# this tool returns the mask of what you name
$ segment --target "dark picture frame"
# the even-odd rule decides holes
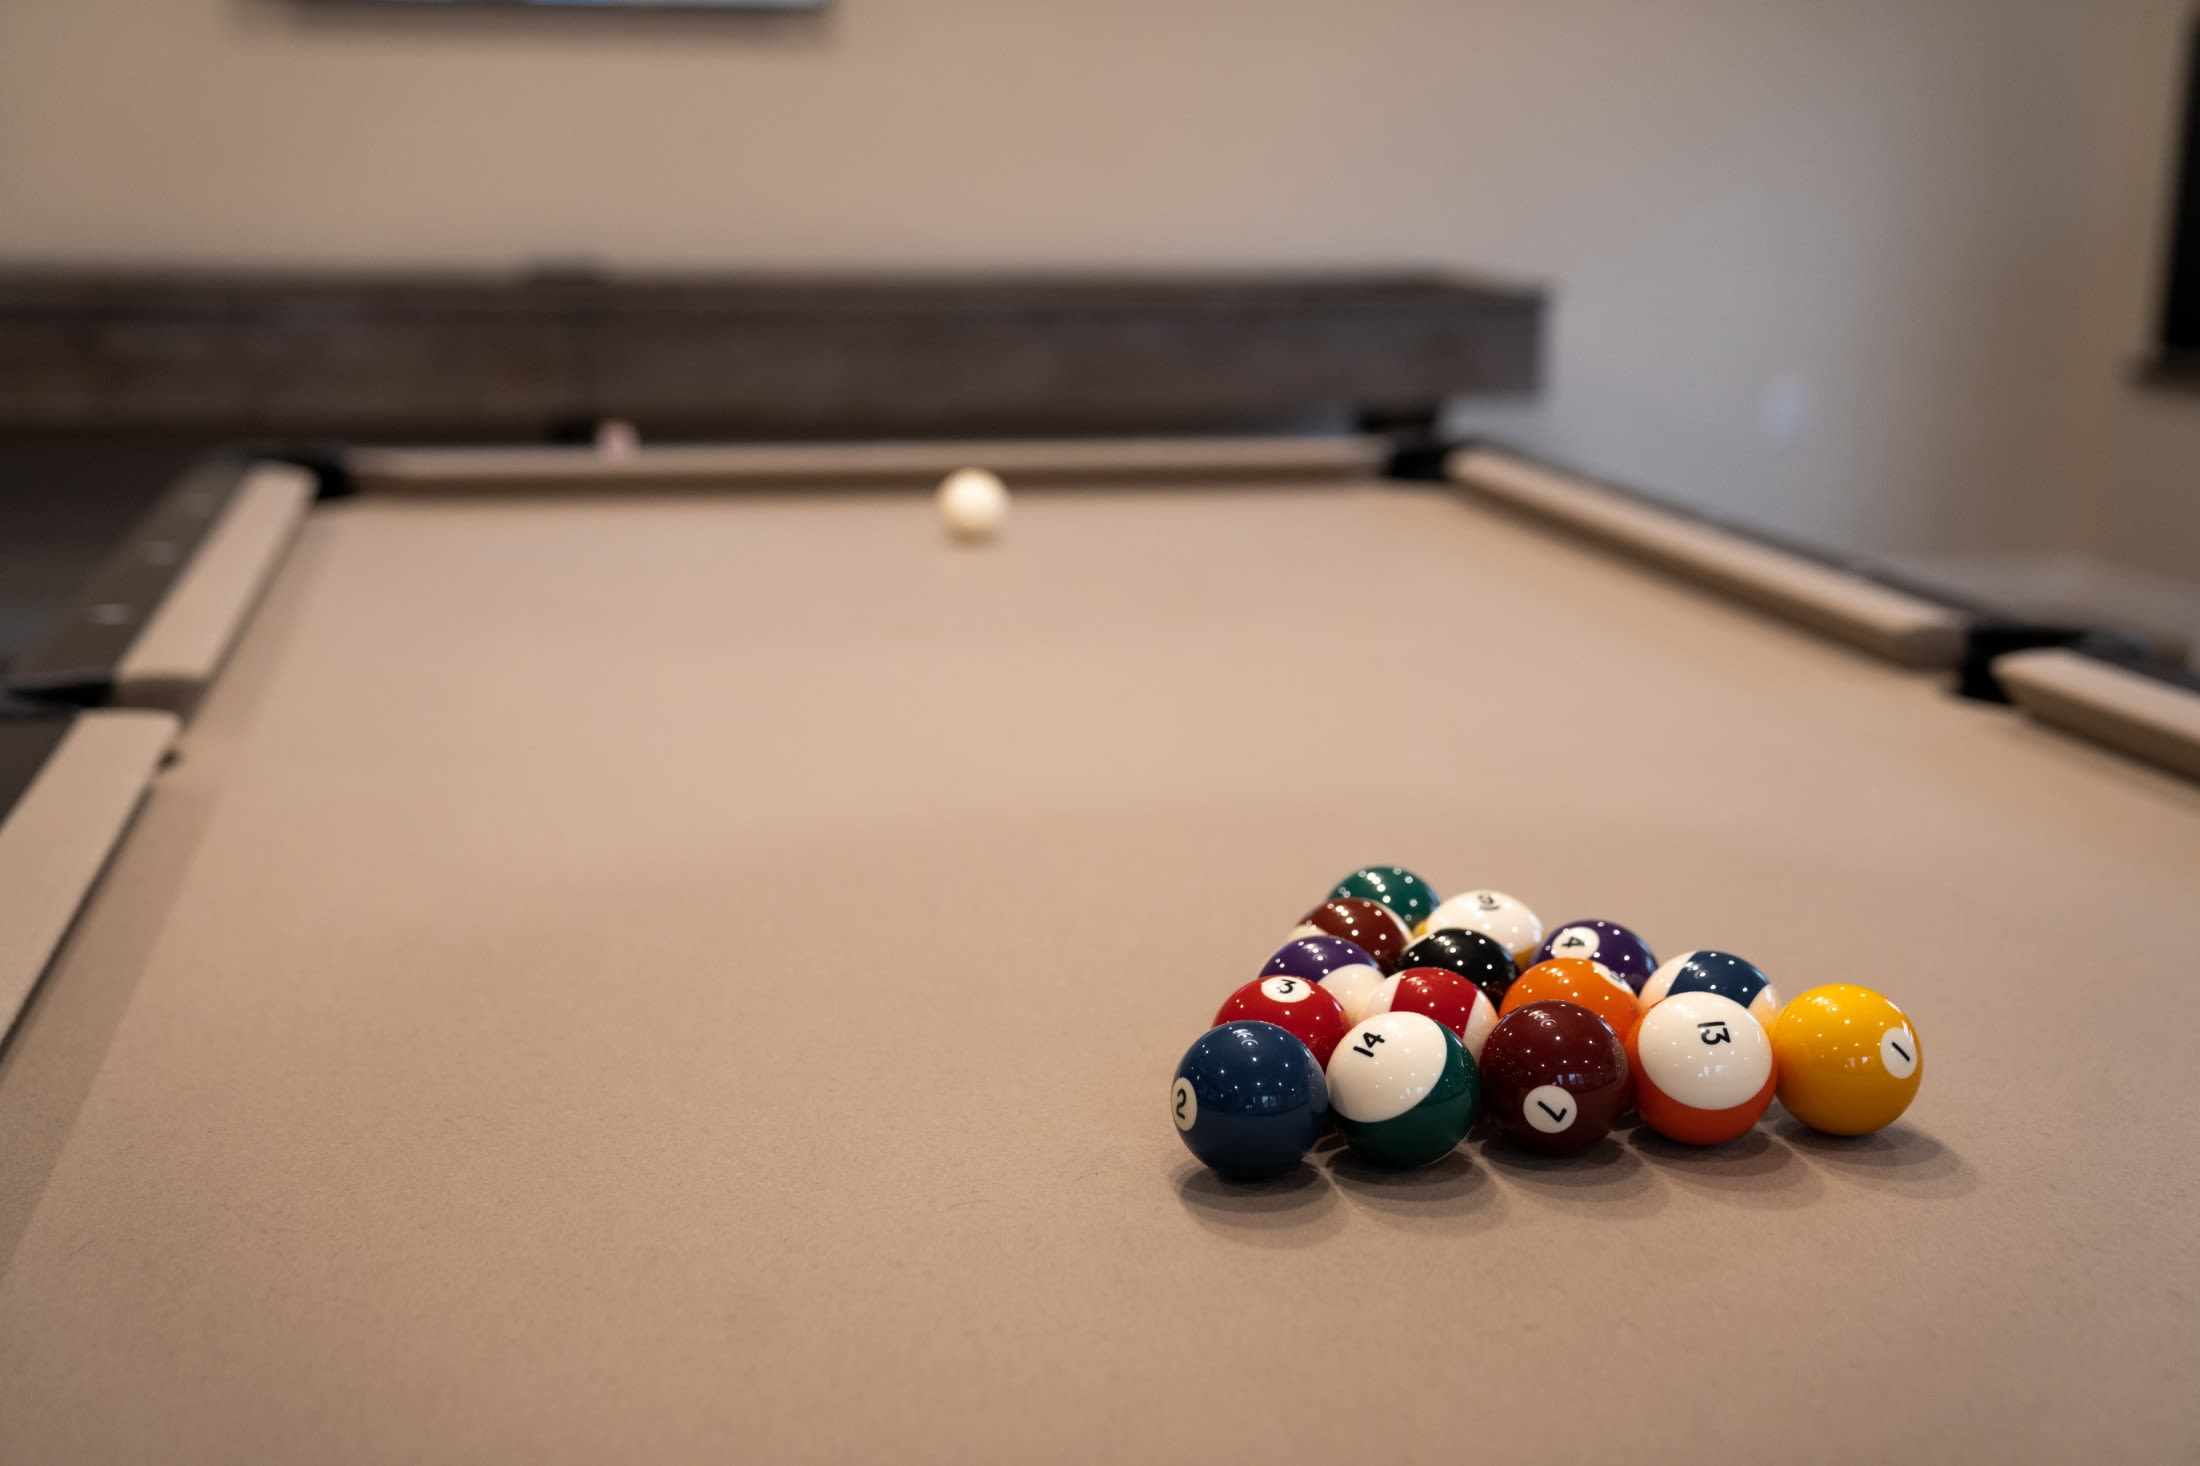
[[[511,9],[537,11],[594,12],[660,10],[703,11],[803,11],[824,9],[828,0],[346,0],[350,2],[422,9]]]

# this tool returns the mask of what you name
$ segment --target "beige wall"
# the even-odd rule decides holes
[[[383,13],[269,0],[0,0],[0,258],[485,264],[570,254],[635,266],[1436,262],[1550,279],[1561,289],[1552,393],[1512,425],[1593,466],[1789,528],[1869,545],[2086,545],[2157,556],[2156,524],[2190,526],[2196,496],[2170,486],[2200,430],[2200,402],[2141,402],[2118,383],[2141,337],[2159,206],[2155,159],[2169,88],[2170,0],[1169,0],[839,0],[824,16],[752,19]],[[2113,508],[2072,506],[2072,478],[2118,483]]]
[[[2200,390],[2172,392],[2135,385],[2131,371],[2141,356],[2132,343],[2151,339],[2159,304],[2176,158],[2187,24],[2195,7],[2187,0],[2135,0],[2110,7],[2114,22],[2098,27],[2089,58],[2095,107],[2081,208],[2095,229],[2073,343],[2068,394],[2083,412],[2062,464],[2060,537],[2079,551],[2200,582]]]

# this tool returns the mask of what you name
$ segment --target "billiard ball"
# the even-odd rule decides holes
[[[1410,871],[1398,866],[1369,866],[1357,870],[1337,883],[1330,893],[1330,899],[1353,897],[1374,900],[1389,909],[1409,931],[1432,912],[1438,902],[1434,889],[1427,881]]]
[[[1305,914],[1288,935],[1292,938],[1324,934],[1342,938],[1360,947],[1385,971],[1392,971],[1408,940],[1406,932],[1387,908],[1372,900],[1360,898],[1332,898]]]
[[[1353,1025],[1329,1061],[1327,1077],[1338,1128],[1352,1151],[1375,1165],[1402,1169],[1428,1164],[1451,1152],[1470,1130],[1478,1096],[1476,1068],[1459,1036],[1423,1013],[1389,1011]]]
[[[1672,995],[1645,1014],[1625,1042],[1635,1082],[1635,1105],[1645,1124],[1664,1138],[1695,1145],[1716,1145],[1733,1139],[1748,1131],[1766,1111],[1774,1095],[1776,1068],[1771,1040],[1754,1014],[1731,999],[1710,991]]]
[[[1498,1012],[1485,993],[1467,977],[1447,969],[1432,967],[1409,968],[1385,980],[1374,994],[1363,1017],[1386,1012],[1416,1012],[1432,1018],[1461,1039],[1470,1057],[1478,1061],[1485,1041],[1498,1020]]]
[[[939,511],[950,532],[959,538],[982,539],[995,533],[1005,520],[1009,505],[1008,491],[998,476],[983,468],[961,468],[947,475],[939,485],[936,498]]]
[[[1555,927],[1534,954],[1534,963],[1555,957],[1584,958],[1596,961],[1623,979],[1631,990],[1639,994],[1658,964],[1650,949],[1635,933],[1617,923],[1596,919],[1582,919]]]
[[[1274,951],[1260,970],[1260,976],[1289,975],[1317,981],[1331,972],[1346,966],[1374,966],[1374,960],[1364,949],[1344,939],[1324,934],[1292,938]]]
[[[1762,1024],[1770,1025],[1780,1010],[1779,995],[1759,968],[1738,956],[1713,949],[1700,949],[1680,954],[1658,967],[1639,991],[1645,1011],[1674,994],[1699,991],[1719,993],[1749,1008]]]
[[[1233,992],[1218,1009],[1211,1027],[1239,1020],[1265,1021],[1284,1028],[1305,1043],[1319,1064],[1325,1065],[1350,1022],[1339,999],[1316,982],[1288,975],[1254,979]]]
[[[1494,1004],[1500,1004],[1519,971],[1512,957],[1500,942],[1479,932],[1462,929],[1436,930],[1410,945],[1399,958],[1400,971],[1416,967],[1438,967],[1457,972],[1475,982]]]
[[[1923,1055],[1916,1029],[1902,1009],[1874,990],[1855,985],[1835,984],[1812,988],[1788,1004],[1771,1026],[1771,1042],[1778,1075],[1777,1095],[1784,1108],[1809,1127],[1832,1135],[1853,1136],[1881,1129],[1899,1117],[1911,1103],[1922,1079]]]
[[[1416,937],[1444,929],[1474,930],[1497,940],[1522,965],[1543,937],[1541,921],[1524,903],[1506,893],[1490,890],[1476,890],[1446,898],[1416,929]]]
[[[1600,963],[1580,958],[1554,958],[1536,964],[1520,975],[1507,992],[1498,1010],[1500,1018],[1532,1003],[1551,1001],[1570,1002],[1595,1014],[1611,1028],[1615,1037],[1624,1040],[1642,1013],[1633,990]]]
[[[1229,1179],[1257,1180],[1280,1174],[1295,1165],[1320,1137],[1330,1109],[1323,1071],[1305,1044],[1285,1029],[1267,1022],[1239,1021],[1213,1028],[1192,1043],[1178,1066],[1170,1091],[1170,1111],[1180,1137],[1197,1159]]]
[[[606,459],[623,459],[633,457],[639,447],[639,434],[631,422],[616,419],[606,419],[595,424],[594,443],[597,453]]]
[[[1501,1136],[1519,1147],[1547,1154],[1577,1153],[1604,1137],[1624,1109],[1632,1088],[1624,1046],[1602,1019],[1573,1003],[1552,1001],[1529,1004],[1501,1018],[1485,1044],[1480,1070],[1485,1103]]]
[[[1274,953],[1260,971],[1259,977],[1294,976],[1318,983],[1340,1001],[1349,1021],[1357,1022],[1365,1013],[1365,1006],[1383,980],[1383,973],[1370,956],[1355,944],[1326,934],[1291,939]]]

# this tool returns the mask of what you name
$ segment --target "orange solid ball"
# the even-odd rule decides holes
[[[1584,1008],[1603,1020],[1623,1042],[1640,1016],[1639,1002],[1623,981],[1590,960],[1578,958],[1552,958],[1529,968],[1511,985],[1499,1009],[1500,1018],[1528,1004],[1543,1001],[1562,1001]]]

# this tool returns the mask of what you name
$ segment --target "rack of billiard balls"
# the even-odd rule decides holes
[[[1169,1093],[1172,1121],[1197,1159],[1230,1179],[1265,1179],[1292,1169],[1333,1121],[1351,1151],[1373,1165],[1406,1169],[1442,1159],[1485,1114],[1500,1141],[1534,1152],[1565,1155],[1595,1146],[1631,1108],[1658,1136],[1694,1146],[1719,1145],[1749,1132],[1776,1099],[1803,1124],[1832,1135],[1863,1135],[1894,1122],[1914,1098],[1924,1067],[1914,1023],[1877,991],[1845,983],[1816,987],[1783,1006],[1762,970],[1732,953],[1698,948],[1660,963],[1640,937],[1619,923],[1589,918],[1545,929],[1529,907],[1500,891],[1476,890],[1442,901],[1425,880],[1398,866],[1357,869],[1304,916],[1253,979],[1231,993],[1179,1064]]]

